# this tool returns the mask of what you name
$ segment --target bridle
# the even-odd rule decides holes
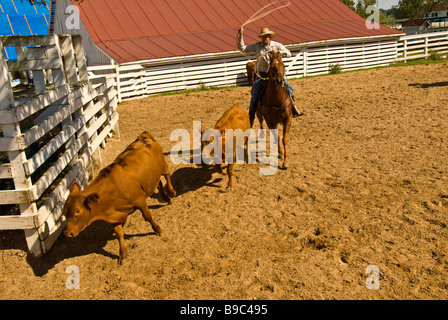
[[[259,78],[262,80],[269,80],[269,76],[265,78],[260,75],[258,69],[259,71],[259,67],[260,61],[262,61],[263,60],[265,55],[270,53],[272,51],[267,51],[263,53],[262,53],[258,59],[257,60],[256,66],[255,68],[255,72],[258,78]],[[282,81],[281,83],[283,87],[285,86],[285,82],[284,80],[285,76],[284,72],[280,72],[278,71],[275,75],[274,77],[277,77],[279,73],[280,74],[283,76],[281,77]],[[271,67],[271,63],[270,62],[267,70],[266,73],[269,73]]]
[[[285,77],[284,69],[283,72],[278,70],[278,68],[276,68],[277,71],[274,77],[275,82],[285,88],[286,88]],[[276,80],[280,78],[281,79],[280,83]],[[271,62],[270,66],[271,68],[271,64],[272,64]]]

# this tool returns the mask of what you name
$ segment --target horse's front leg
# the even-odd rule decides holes
[[[279,159],[283,159],[284,157],[284,152],[282,146],[280,142],[280,136],[278,135],[277,126],[276,124],[273,128],[277,134],[277,136],[278,144],[277,142],[278,148],[278,157]]]
[[[259,121],[260,127],[260,129],[263,129],[263,117],[261,112],[260,109],[261,106],[260,105],[256,112],[256,115]]]
[[[277,127],[278,125],[273,123],[269,123],[267,122],[268,127],[270,131],[274,134],[276,134],[276,138],[278,142],[277,144],[278,152],[278,157],[279,159],[283,159],[284,152],[283,151],[282,146],[280,142],[279,133],[278,135]],[[271,139],[275,138],[272,135],[271,134]],[[270,150],[270,154],[272,154],[272,150]]]
[[[284,156],[283,169],[287,169],[289,166],[289,150],[288,146],[289,140],[289,134],[291,126],[292,119],[290,116],[283,124],[283,139],[282,139],[284,150]],[[279,145],[280,147],[280,142]]]

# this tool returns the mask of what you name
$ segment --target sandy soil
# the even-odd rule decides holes
[[[156,220],[164,230],[165,238],[157,237],[138,211],[130,216],[125,228],[129,257],[128,265],[117,266],[118,244],[109,225],[98,221],[74,239],[60,237],[49,254],[39,260],[28,256],[22,231],[0,232],[0,298],[5,299],[443,299],[448,298],[448,63],[438,64],[372,70],[292,81],[301,108],[308,116],[294,120],[291,132],[291,166],[287,171],[279,170],[274,176],[260,176],[260,164],[237,166],[235,191],[226,192],[227,178],[215,173],[212,167],[204,168],[194,165],[175,165],[170,162],[173,184],[178,194],[171,205],[164,204],[157,193],[147,200]],[[102,152],[103,166],[107,165],[143,130],[149,130],[161,144],[167,155],[175,143],[169,140],[172,130],[182,128],[192,132],[193,120],[201,120],[205,127],[212,127],[223,112],[236,103],[247,109],[250,96],[248,87],[177,95],[153,97],[123,103],[119,106],[121,139],[111,138]],[[66,268],[75,264],[80,270],[80,290],[68,290],[65,285],[67,277]],[[380,290],[366,289],[366,267],[376,265],[380,272]]]

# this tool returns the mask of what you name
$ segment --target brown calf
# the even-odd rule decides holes
[[[123,228],[128,216],[137,209],[141,211],[145,220],[149,222],[157,235],[162,235],[162,231],[159,225],[153,219],[146,203],[146,198],[153,194],[157,187],[163,199],[170,204],[171,200],[165,192],[161,179],[162,174],[167,182],[168,195],[172,196],[176,194],[171,184],[169,169],[160,144],[156,142],[150,133],[144,132],[115,159],[113,163],[101,170],[97,177],[82,191],[77,183],[72,183],[69,196],[64,206],[64,214],[67,220],[65,235],[69,237],[75,237],[95,220],[103,220],[113,225],[119,243],[120,251],[119,264],[124,264],[127,257],[127,250],[125,245]]]
[[[225,112],[215,125],[214,129],[218,130],[221,134],[222,144],[222,159],[224,163],[225,157],[225,138],[226,140],[225,131],[227,129],[231,129],[235,130],[240,129],[244,132],[251,128],[248,113],[239,106],[240,105],[234,104],[230,109]],[[215,167],[218,172],[229,177],[227,189],[233,190],[234,184],[234,167],[236,160],[236,137],[234,137],[233,146],[233,162],[228,164],[228,168],[222,169],[222,164],[215,164]],[[207,142],[202,144],[202,147],[209,143]],[[215,155],[211,153],[211,157]],[[202,133],[204,130],[202,127]],[[213,142],[213,136],[211,140]],[[247,140],[247,137],[244,139]]]

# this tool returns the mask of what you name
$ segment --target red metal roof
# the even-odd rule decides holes
[[[95,43],[119,63],[162,58],[232,51],[236,51],[236,39],[237,29],[258,10],[275,0],[104,0],[85,0],[81,2],[72,2],[80,8],[81,18]],[[260,40],[257,36],[262,26],[267,26],[278,34],[275,40],[287,45],[323,40],[346,38],[403,34],[399,31],[383,26],[371,30],[366,27],[366,21],[338,0],[292,0],[292,4],[246,26],[245,31],[245,42],[249,44]]]

